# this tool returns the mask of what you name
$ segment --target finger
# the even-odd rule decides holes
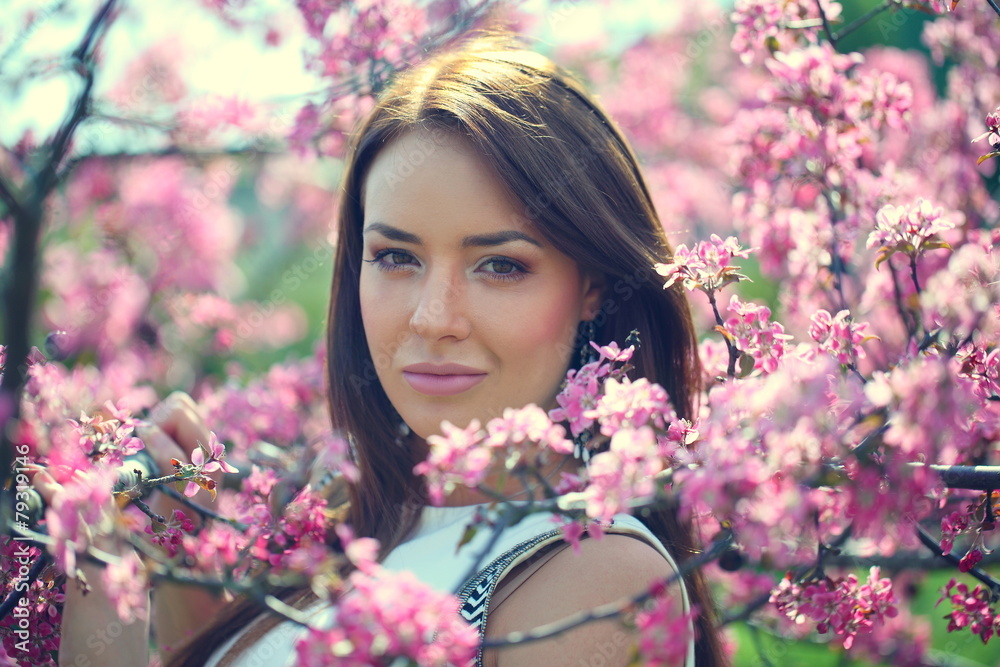
[[[210,432],[201,415],[194,400],[186,394],[181,392],[175,392],[153,411],[153,422],[160,427],[165,434],[173,439],[187,456],[201,443],[208,444],[210,437]]]
[[[166,434],[160,427],[154,424],[143,424],[136,428],[136,434],[142,441],[146,449],[159,469],[160,476],[171,474],[174,470],[170,459],[177,459],[183,461],[188,460],[188,455],[174,439]]]
[[[28,473],[31,480],[32,487],[40,494],[46,504],[51,506],[53,497],[62,490],[62,486],[56,482],[54,478],[49,473],[39,466],[30,466]],[[31,468],[36,468],[32,472]]]

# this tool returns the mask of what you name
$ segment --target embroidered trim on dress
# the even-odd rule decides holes
[[[561,529],[554,529],[518,544],[502,554],[485,567],[464,585],[457,596],[462,604],[460,612],[464,619],[477,630],[481,642],[485,637],[485,631],[490,601],[503,574],[526,555],[562,537]],[[470,666],[483,667],[483,650],[480,646],[474,661]]]

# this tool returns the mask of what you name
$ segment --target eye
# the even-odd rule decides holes
[[[523,279],[528,272],[524,266],[506,257],[494,257],[485,261],[481,266],[481,268],[492,266],[492,270],[487,272],[493,279],[503,281],[514,281]]]
[[[380,271],[395,271],[411,264],[415,259],[410,253],[399,249],[384,249],[375,253],[373,259],[369,260],[362,260],[376,266]]]

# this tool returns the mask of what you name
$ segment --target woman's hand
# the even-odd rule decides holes
[[[147,425],[137,428],[137,435],[142,441],[158,468],[161,476],[169,475],[175,470],[171,458],[190,463],[194,449],[210,442],[211,433],[204,421],[193,399],[185,393],[175,392],[152,409]],[[151,500],[150,506],[153,511],[163,516],[169,516],[174,509],[183,509],[183,505],[161,493],[156,493]],[[217,483],[221,484],[221,471],[206,474]],[[189,509],[186,513],[196,525],[200,525],[200,516],[189,516],[193,513]]]

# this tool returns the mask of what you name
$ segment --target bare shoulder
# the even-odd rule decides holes
[[[606,535],[602,540],[584,539],[578,555],[571,549],[564,549],[552,558],[496,608],[491,610],[487,627],[488,637],[494,638],[548,624],[579,612],[645,591],[654,582],[668,577],[676,571],[655,547],[639,539],[624,535]],[[487,656],[486,663],[500,666],[535,664],[583,666],[590,665],[627,665],[635,637],[620,621],[613,619],[584,625],[549,639],[501,649]],[[683,604],[678,596],[678,610]]]

